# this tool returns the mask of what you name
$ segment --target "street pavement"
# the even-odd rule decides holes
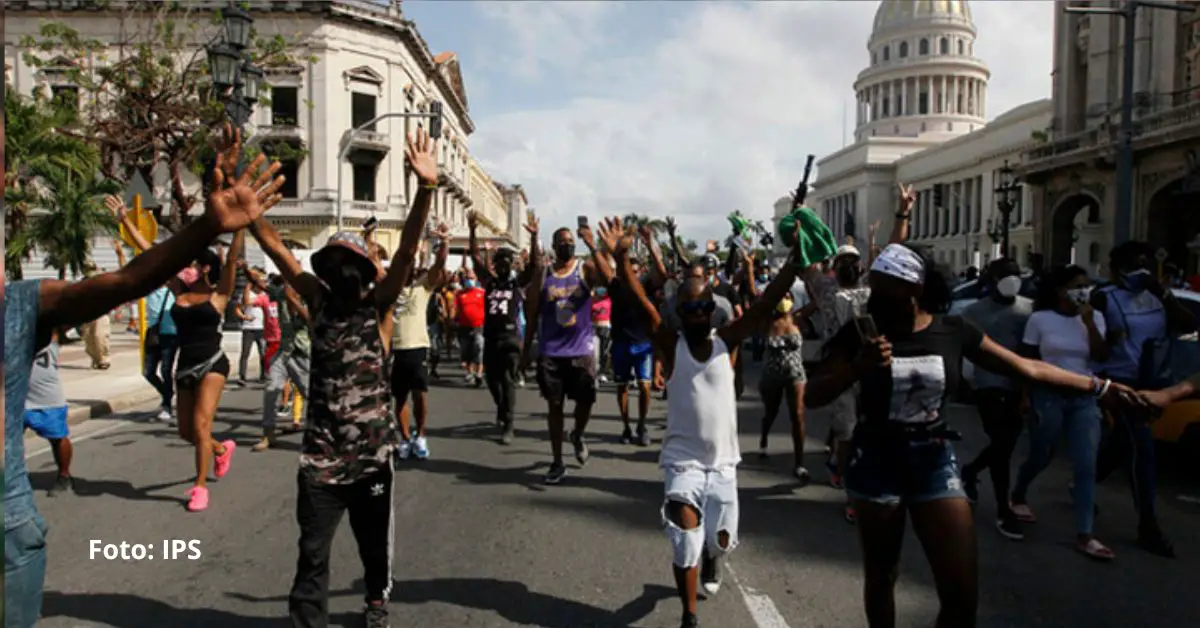
[[[655,448],[619,445],[620,426],[611,387],[606,387],[589,430],[592,458],[582,470],[567,455],[571,475],[553,488],[540,482],[549,460],[542,403],[533,389],[519,393],[517,441],[508,447],[497,444],[487,392],[448,380],[431,391],[430,461],[406,463],[395,481],[396,518],[392,626],[674,627],[680,614],[670,575],[670,549],[660,527],[661,478],[655,464],[665,402],[656,401],[651,414]],[[192,450],[164,423],[145,423],[137,412],[90,420],[74,428],[77,495],[46,498],[55,468],[44,444],[31,437],[26,442],[38,504],[50,526],[43,627],[249,627],[286,625],[286,601],[296,558],[297,525],[294,520],[298,435],[284,437],[281,447],[261,454],[249,451],[258,434],[260,388],[226,391],[215,427],[218,437],[236,439],[240,446],[228,477],[210,482],[211,506],[204,513],[187,513],[182,504],[192,476]],[[1067,465],[1059,460],[1037,482],[1030,498],[1041,519],[1024,543],[1005,540],[994,531],[990,486],[985,479],[979,508],[981,627],[1180,627],[1200,625],[1194,578],[1200,567],[1200,504],[1176,497],[1175,490],[1197,494],[1196,486],[1166,486],[1159,503],[1163,521],[1181,556],[1171,561],[1146,555],[1133,544],[1135,524],[1128,490],[1120,477],[1100,489],[1097,534],[1118,553],[1114,564],[1094,564],[1073,551]],[[741,543],[728,562],[725,585],[715,599],[700,603],[701,625],[726,628],[862,626],[860,565],[854,527],[841,520],[840,494],[826,486],[820,453],[809,458],[815,484],[799,490],[791,479],[786,420],[777,421],[768,462],[756,457],[760,408],[751,386],[742,404]],[[931,626],[938,604],[919,544],[908,534],[897,592],[899,626]],[[330,610],[333,625],[358,626],[363,590],[354,538],[343,523],[333,549]],[[90,556],[91,542],[153,544],[153,560],[109,560]],[[961,449],[973,452],[982,444],[973,410],[956,408],[951,418],[969,434]],[[163,540],[197,541],[198,558],[164,559]],[[810,446],[816,452],[828,422],[817,412],[810,419]]]

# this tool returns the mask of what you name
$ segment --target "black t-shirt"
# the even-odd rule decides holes
[[[633,291],[622,280],[618,279],[610,284],[610,295],[612,302],[612,332],[614,340],[631,344],[642,344],[650,342],[648,331],[648,317]],[[643,280],[642,284],[643,290],[649,293],[647,281]]]
[[[485,309],[484,336],[490,338],[502,338],[509,339],[517,335],[519,314],[519,309],[522,304],[522,297],[520,287],[515,279],[511,278],[501,279],[497,278],[488,281],[485,290]]]
[[[861,379],[858,407],[862,427],[915,427],[936,425],[944,422],[944,405],[958,388],[961,382],[963,358],[973,360],[978,357],[984,334],[977,326],[957,316],[936,315],[928,327],[907,337],[892,339],[892,362],[891,367],[874,369]],[[830,341],[832,351],[846,351],[855,356],[861,343],[855,325],[852,321],[841,328]]]
[[[741,299],[736,289],[727,281],[721,281],[718,285],[713,288],[713,293],[726,299],[734,306],[737,306],[741,304]]]

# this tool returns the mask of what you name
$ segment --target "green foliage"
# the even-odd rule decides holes
[[[43,175],[38,185],[28,188],[35,191],[34,206],[46,211],[31,216],[27,237],[45,257],[45,266],[58,270],[60,278],[69,274],[82,275],[90,263],[93,239],[99,233],[117,233],[117,224],[113,215],[104,205],[104,196],[111,194],[120,194],[123,187],[119,182],[104,178],[94,169],[82,174],[66,169],[51,169]]]

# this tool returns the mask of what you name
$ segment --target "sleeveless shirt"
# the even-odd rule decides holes
[[[505,278],[494,278],[489,281],[486,289],[484,333],[486,338],[494,340],[507,340],[517,336],[519,325],[519,315],[522,305],[522,297],[520,287],[512,274]]]
[[[582,276],[583,261],[576,260],[573,269],[564,277],[557,276],[552,269],[547,269],[541,297],[540,324],[540,353],[545,356],[570,358],[594,355],[594,331],[591,321],[591,293]]]
[[[667,427],[663,441],[659,467],[688,466],[706,469],[730,469],[740,463],[734,370],[727,345],[714,330],[712,334],[712,352],[708,360],[701,363],[694,358],[685,340],[681,336],[676,342],[674,370],[667,384],[668,398]]]

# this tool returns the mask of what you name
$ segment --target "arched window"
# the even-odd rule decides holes
[[[1096,264],[1101,262],[1102,260],[1101,246],[1099,242],[1092,241],[1089,245],[1089,263]]]
[[[957,45],[957,51],[959,55],[961,55],[965,54],[964,52],[965,48],[964,43],[962,40],[958,40]]]
[[[930,51],[929,48],[929,41],[926,39],[921,39],[919,43],[919,55],[928,55]]]
[[[871,64],[873,65],[877,64],[877,53],[873,52],[871,56]]]
[[[939,53],[944,55],[949,53],[949,41],[946,37],[942,37],[939,42]]]
[[[899,47],[899,57],[904,58],[908,56],[909,51],[908,42],[902,42]]]
[[[883,49],[883,55],[882,53],[883,61],[886,62],[890,60],[890,47],[886,45]]]
[[[1090,203],[1087,208],[1087,222],[1090,224],[1099,224],[1101,221],[1099,204],[1095,203]]]

